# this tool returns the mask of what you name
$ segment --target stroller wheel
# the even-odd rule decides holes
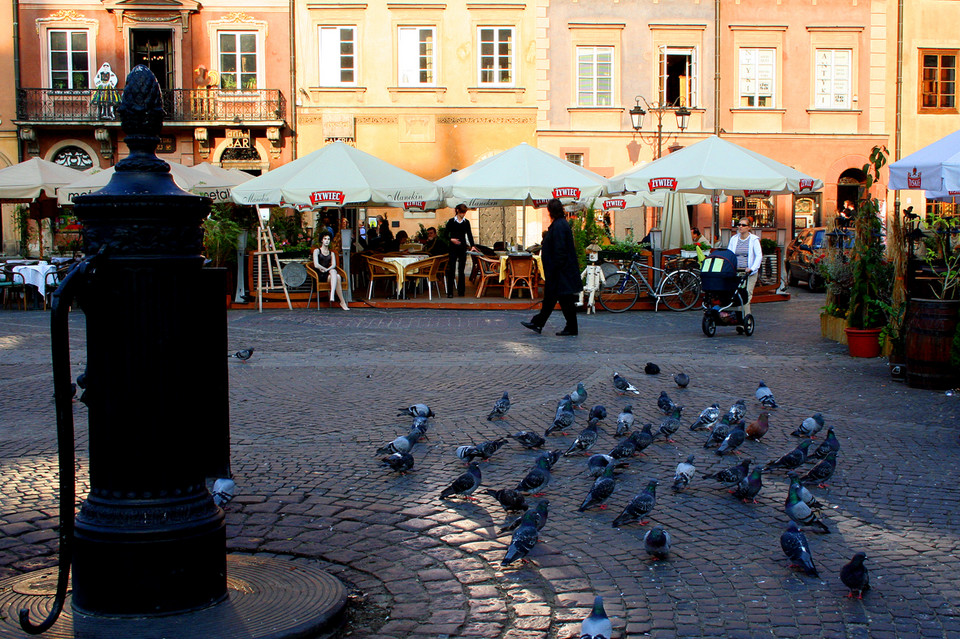
[[[708,337],[713,337],[716,332],[716,323],[713,317],[709,314],[705,314],[702,321],[702,330],[704,334]]]
[[[743,330],[746,336],[752,336],[755,328],[755,321],[753,316],[750,314],[744,318],[744,325]]]

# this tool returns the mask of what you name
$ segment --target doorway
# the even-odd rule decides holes
[[[131,30],[131,42],[130,46],[131,56],[131,68],[141,64],[148,67],[156,77],[160,86],[161,90],[165,92],[175,87],[173,47],[173,30],[145,29]]]
[[[856,208],[860,195],[860,191],[866,180],[866,176],[862,170],[854,168],[850,168],[842,172],[838,178],[837,191],[837,210],[843,209],[845,202],[849,200]]]

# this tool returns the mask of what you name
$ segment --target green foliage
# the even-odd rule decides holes
[[[204,245],[207,258],[211,260],[214,266],[223,266],[232,261],[235,256],[239,236],[242,230],[239,225],[224,214],[222,210],[215,210],[201,222],[204,230]]]
[[[760,241],[761,247],[761,251],[763,255],[771,255],[776,253],[777,247],[776,241],[768,238],[762,238]]]
[[[21,255],[27,256],[31,234],[29,223],[29,207],[26,205],[18,205],[15,209],[13,219],[14,230],[19,239],[19,247]]]
[[[847,315],[847,311],[846,308],[838,306],[837,304],[831,303],[827,303],[825,306],[821,307],[821,311],[825,314],[834,317],[845,319]]]
[[[599,243],[600,238],[607,236],[604,227],[597,220],[597,213],[593,203],[578,216],[570,218],[579,267],[581,270],[587,266],[586,247],[594,243]]]
[[[863,172],[867,175],[855,216],[855,240],[851,255],[851,263],[853,268],[848,317],[848,327],[859,329],[879,328],[887,324],[887,316],[879,302],[884,301],[888,303],[892,290],[892,277],[877,277],[886,263],[882,241],[881,204],[878,198],[869,198],[869,192],[874,183],[880,179],[880,172],[887,161],[887,152],[884,146],[875,146],[870,155],[870,163],[863,166]]]
[[[906,305],[893,306],[892,302],[878,301],[878,305],[882,308],[889,320],[882,328],[879,336],[882,349],[888,341],[891,343],[891,357],[901,362],[905,349],[905,335],[903,331]]]
[[[960,288],[960,246],[951,249],[950,242],[951,232],[956,221],[937,214],[929,214],[926,219],[928,230],[933,234],[925,238],[923,259],[933,272],[939,279],[932,288],[937,299],[946,300],[956,299]]]
[[[269,224],[273,233],[275,243],[278,249],[285,252],[300,252],[309,251],[312,242],[318,242],[320,233],[325,229],[320,223],[314,231],[314,237],[310,238],[302,226],[302,211],[275,207],[271,211]]]

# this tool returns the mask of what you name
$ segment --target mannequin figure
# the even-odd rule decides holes
[[[588,264],[581,274],[581,277],[584,281],[584,286],[579,295],[579,300],[576,306],[584,306],[584,295],[588,293],[587,305],[586,312],[595,314],[595,296],[601,285],[604,278],[602,269],[596,264],[600,247],[594,243],[586,248]]]
[[[313,265],[320,277],[330,282],[330,301],[331,307],[335,300],[335,296],[339,298],[340,307],[344,310],[350,310],[345,300],[341,286],[341,279],[337,270],[337,261],[335,252],[331,250],[331,243],[332,237],[329,232],[323,231],[320,238],[320,245],[313,250]]]
[[[111,67],[109,63],[104,62],[96,74],[94,80],[95,91],[91,102],[97,106],[99,119],[115,119],[115,107],[120,101],[120,93],[116,88],[118,81],[117,75],[111,71]]]

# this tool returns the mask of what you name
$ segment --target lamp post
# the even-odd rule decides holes
[[[649,102],[642,96],[636,96],[636,105],[629,110],[632,126],[636,132],[640,132],[643,124],[643,119],[648,111],[657,117],[657,160],[662,156],[662,123],[664,115],[669,112],[674,112],[677,119],[677,126],[681,132],[687,128],[691,112],[683,105],[677,105],[679,98],[671,103]]]

